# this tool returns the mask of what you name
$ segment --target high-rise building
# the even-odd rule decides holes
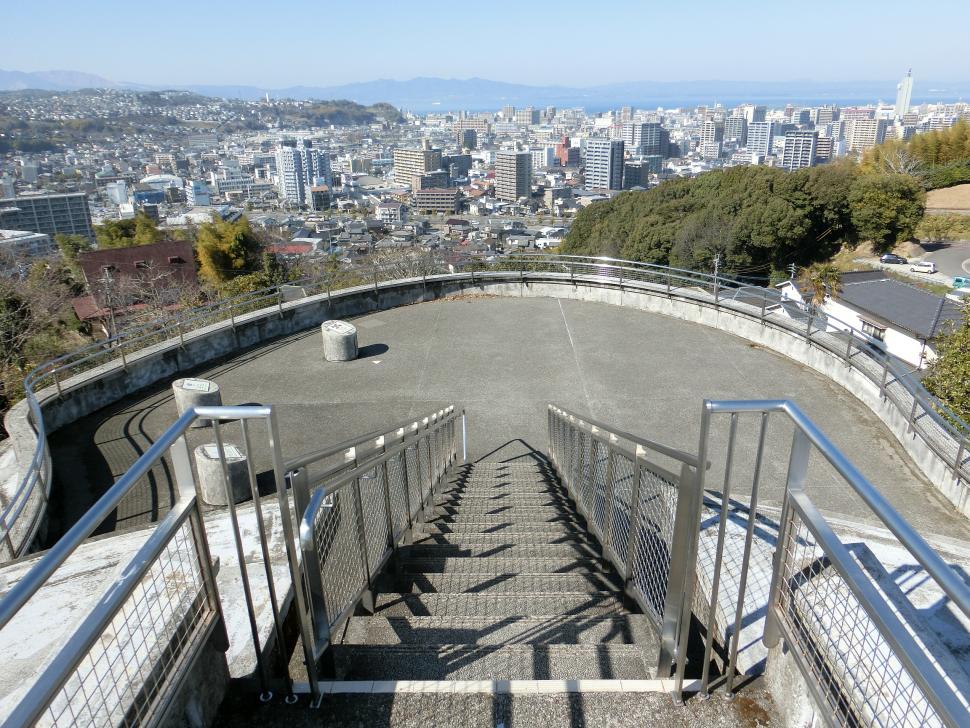
[[[895,105],[895,118],[902,118],[909,110],[911,102],[912,90],[913,84],[912,71],[910,68],[908,73],[900,82],[897,86],[897,93]]]
[[[747,120],[742,116],[733,116],[726,119],[724,125],[724,140],[734,140],[740,148],[745,146],[747,142]]]
[[[815,166],[818,138],[818,132],[813,130],[797,130],[788,132],[785,136],[782,158],[782,167],[788,170],[795,170]]]
[[[515,122],[522,125],[531,125],[539,123],[539,110],[530,106],[517,110],[515,113]]]
[[[834,121],[838,119],[838,107],[833,105],[831,106],[823,106],[816,109],[814,119],[816,126],[822,126],[833,123]]]
[[[440,169],[442,165],[442,154],[440,149],[395,149],[393,153],[394,167],[394,182],[399,185],[409,185],[415,175],[422,175]]]
[[[0,199],[0,229],[29,231],[53,236],[60,233],[82,235],[93,241],[95,239],[87,198],[84,193],[25,195]]]
[[[515,202],[520,198],[531,196],[531,168],[532,158],[530,152],[508,151],[499,151],[496,155],[496,198],[502,201]]]
[[[185,186],[186,200],[189,205],[196,206],[206,206],[210,205],[210,194],[209,189],[205,182],[200,180],[188,180]]]
[[[655,155],[668,156],[669,148],[669,132],[658,122],[627,122],[622,125],[620,138],[625,142],[625,150],[636,155]]]
[[[724,137],[724,121],[717,119],[707,119],[703,124],[701,129],[700,144],[706,144],[723,141]]]
[[[888,120],[884,119],[856,119],[848,122],[846,134],[849,151],[863,151],[882,143],[885,139]]]
[[[743,117],[745,118],[749,125],[755,123],[764,122],[766,118],[767,108],[763,105],[757,105],[747,104],[741,107]]]
[[[589,189],[602,189],[617,190],[622,189],[623,177],[624,141],[620,139],[592,139],[587,142],[585,169],[585,186]]]
[[[772,123],[762,121],[748,124],[747,143],[747,149],[751,154],[764,157],[771,154],[773,139],[773,130]]]
[[[823,164],[832,160],[835,152],[835,140],[832,136],[826,137],[819,136],[816,143],[815,164]]]
[[[556,150],[555,146],[547,146],[540,148],[531,150],[532,162],[532,167],[533,171],[537,171],[552,167],[557,165]]]
[[[280,195],[285,200],[298,204],[310,204],[309,189],[318,185],[332,185],[332,178],[328,153],[312,148],[312,142],[304,139],[295,143],[282,142],[276,152],[277,183]]]
[[[463,129],[457,132],[457,139],[458,145],[462,148],[472,150],[476,149],[477,145],[477,132],[473,129],[467,128],[469,129]]]
[[[512,105],[507,105],[503,107],[502,116],[505,121],[514,121],[516,113],[516,108]]]

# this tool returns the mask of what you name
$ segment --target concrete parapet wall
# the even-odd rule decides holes
[[[905,415],[887,400],[883,400],[872,382],[841,358],[789,330],[757,316],[720,308],[713,303],[684,297],[684,292],[667,293],[662,286],[622,285],[616,280],[571,277],[557,273],[529,273],[530,279],[521,280],[519,272],[492,272],[415,278],[355,287],[332,293],[316,295],[236,316],[234,324],[227,320],[184,334],[184,344],[175,338],[128,356],[126,368],[117,360],[62,381],[60,397],[53,387],[37,392],[48,433],[145,388],[271,340],[316,327],[328,319],[353,317],[380,310],[468,294],[522,297],[557,297],[629,307],[697,323],[730,333],[810,367],[845,388],[874,412],[888,427],[926,477],[965,515],[970,515],[970,506],[964,485],[954,480],[949,465],[909,431]],[[16,448],[21,481],[30,459],[24,455],[38,439],[26,415],[26,403],[20,403],[9,412],[6,423]],[[39,497],[30,504],[33,509],[45,507]]]

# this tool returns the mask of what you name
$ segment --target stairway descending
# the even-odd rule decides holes
[[[482,463],[458,466],[449,473],[445,487],[436,499],[433,512],[411,546],[402,547],[393,573],[385,574],[373,616],[353,616],[335,638],[333,651],[338,680],[352,681],[558,680],[577,679],[645,680],[655,677],[658,642],[646,617],[625,609],[619,578],[604,559],[552,471],[543,462],[533,460],[523,463]]]

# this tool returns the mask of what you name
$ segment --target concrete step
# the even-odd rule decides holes
[[[573,508],[572,501],[563,495],[552,493],[525,493],[508,492],[495,494],[448,494],[436,496],[434,500],[434,506],[452,506],[471,507],[493,505],[534,506],[556,506]]]
[[[477,523],[485,530],[491,527],[505,524],[516,525],[526,528],[536,525],[547,524],[563,524],[579,530],[585,530],[582,524],[574,514],[545,512],[533,514],[505,515],[487,515],[479,513],[448,515],[437,513],[433,513],[427,524],[432,525],[464,524]]]
[[[436,489],[435,496],[444,496],[455,497],[459,496],[470,497],[506,497],[510,495],[531,495],[540,496],[553,495],[566,497],[566,493],[556,485],[532,482],[502,482],[469,484],[465,487],[453,487]]]
[[[500,531],[495,533],[415,533],[415,544],[427,544],[493,546],[507,544],[512,544],[521,546],[534,545],[561,545],[578,544],[595,547],[598,551],[598,545],[593,538],[586,534],[578,533],[563,533],[559,534],[540,532],[521,532],[509,534]]]
[[[495,543],[415,544],[402,549],[398,552],[407,559],[422,558],[439,559],[461,557],[479,558],[486,557],[521,558],[600,558],[599,548],[587,543],[544,544],[509,542],[513,539],[506,539],[507,543]]]
[[[607,570],[605,563],[597,559],[584,558],[572,556],[511,558],[502,556],[474,557],[446,557],[441,559],[405,557],[400,560],[401,567],[408,573],[429,573],[516,574],[525,573],[542,574],[599,572]]]
[[[432,522],[426,523],[421,526],[422,531],[427,534],[500,534],[507,538],[511,537],[515,538],[520,535],[547,536],[551,538],[566,536],[588,537],[585,529],[581,524],[561,521],[534,523],[517,523],[509,520],[477,521],[452,521],[437,519]]]
[[[462,645],[449,646],[439,645],[424,646],[414,645],[333,645],[333,651],[338,679],[351,680],[488,680],[569,679],[617,679],[640,680],[654,677],[642,650],[638,645],[512,645],[471,647]]]
[[[429,682],[325,682],[320,685],[325,694],[320,708],[308,709],[309,697],[302,694],[295,705],[286,705],[281,699],[260,703],[244,690],[231,691],[221,708],[214,725],[301,728],[324,726],[331,728],[428,728],[435,726],[470,728],[564,728],[599,727],[618,728],[721,726],[780,726],[785,724],[767,693],[747,686],[739,695],[729,697],[722,691],[714,691],[708,700],[690,700],[684,705],[675,704],[670,694],[662,691],[660,682],[627,682],[513,682],[509,683]]]
[[[623,615],[578,617],[574,615],[542,618],[485,615],[477,617],[433,616],[412,616],[400,617],[372,616],[351,617],[340,644],[395,645],[405,644],[428,645],[492,645],[515,644],[541,645],[564,644],[636,644],[644,649],[653,648],[656,643],[650,622],[645,615]]]
[[[418,593],[428,592],[443,593],[502,593],[533,592],[553,595],[565,592],[587,593],[606,592],[617,594],[620,588],[619,580],[604,573],[563,574],[441,573],[423,573],[419,574],[402,574],[393,579],[394,588],[381,591],[390,591]]]
[[[396,593],[381,593],[376,598],[376,615],[389,617],[408,616],[490,616],[494,617],[511,616],[561,617],[566,615],[576,617],[618,614],[625,612],[622,601],[606,593],[560,593],[555,595],[532,593],[512,594],[490,593],[461,594],[445,593],[406,594]]]
[[[532,518],[551,515],[566,515],[575,516],[576,512],[572,508],[557,504],[513,503],[489,501],[481,501],[470,503],[465,502],[458,504],[443,504],[434,506],[434,513],[442,515],[461,516],[473,514],[479,514],[483,516],[520,516],[524,518]]]

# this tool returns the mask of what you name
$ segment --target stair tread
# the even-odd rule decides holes
[[[545,557],[574,557],[597,558],[600,551],[590,543],[558,544],[510,543],[487,542],[483,543],[430,544],[418,543],[400,550],[402,556],[409,559],[419,558],[434,559],[463,557],[468,558],[499,557],[514,558]]]
[[[623,602],[611,594],[602,592],[561,592],[554,595],[528,592],[508,593],[438,593],[431,592],[422,594],[400,593],[381,593],[376,598],[376,614],[388,616],[476,616],[481,615],[554,617],[567,615],[612,614],[625,612]]]
[[[380,644],[387,645],[410,644],[437,645],[570,644],[637,644],[644,647],[653,645],[650,622],[645,615],[620,615],[570,616],[540,618],[527,616],[362,616],[351,618],[346,631],[341,640],[341,644]]]
[[[563,591],[578,592],[605,592],[615,594],[619,591],[619,585],[615,580],[602,574],[483,574],[461,573],[424,573],[420,574],[404,574],[396,579],[396,583],[403,587],[398,591],[405,591],[467,593],[495,592],[506,593],[527,592],[553,594]]]
[[[476,646],[454,645],[339,645],[332,645],[338,678],[353,680],[422,680],[597,679],[651,679],[653,671],[646,666],[649,650],[636,645],[490,645]]]
[[[538,574],[557,573],[566,573],[582,571],[595,572],[606,572],[605,563],[599,560],[572,555],[564,557],[553,557],[529,556],[525,557],[479,556],[468,557],[462,556],[438,558],[419,556],[403,556],[400,562],[409,573],[435,572],[458,573],[493,573],[497,574],[514,573],[534,573]]]

